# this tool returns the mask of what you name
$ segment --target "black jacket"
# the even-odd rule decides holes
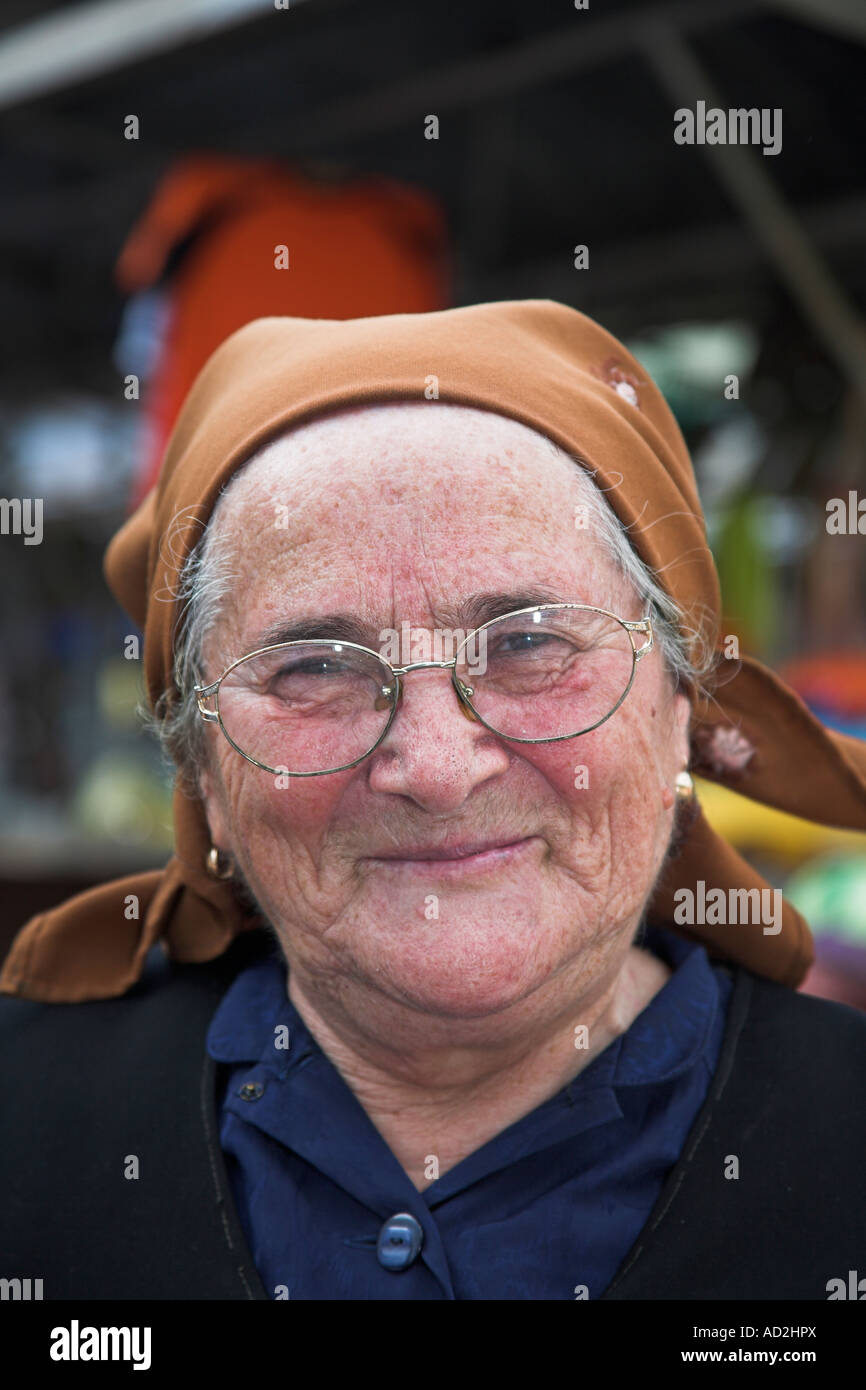
[[[217,1065],[206,1055],[205,1036],[215,1009],[237,971],[271,942],[264,930],[243,934],[220,959],[205,965],[178,966],[154,949],[141,982],[120,999],[70,1005],[46,1004],[0,996],[0,1278],[43,1278],[44,1299],[266,1299],[236,1212],[218,1138]],[[845,1006],[805,996],[737,969],[720,1061],[707,1098],[646,1225],[603,1299],[828,1299],[827,1282],[866,1269],[866,1015]],[[140,1176],[132,1181],[123,1175],[127,1155],[138,1156]],[[739,1177],[726,1177],[731,1155],[739,1160]]]

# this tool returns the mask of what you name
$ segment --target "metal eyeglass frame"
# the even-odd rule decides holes
[[[631,689],[637,664],[655,646],[651,615],[636,621],[626,620],[611,612],[593,605],[564,603],[532,605],[492,619],[470,632],[460,644],[454,657],[448,660],[415,662],[401,667],[394,667],[376,651],[356,643],[329,639],[300,639],[290,642],[273,644],[250,652],[231,663],[217,680],[207,685],[193,685],[197,706],[203,721],[217,723],[228,742],[246,761],[276,776],[308,777],[325,775],[354,767],[372,754],[385,738],[394,720],[402,693],[401,678],[410,671],[429,668],[450,669],[452,683],[462,712],[466,718],[479,722],[495,734],[509,742],[536,744],[567,740],[592,731],[611,717],[622,704]],[[590,726],[575,733],[536,738],[520,738],[503,734],[488,723],[471,704],[472,688],[457,678],[456,667],[462,653],[472,639],[487,628],[523,614],[564,609],[577,609],[600,613],[618,622],[628,632],[632,650],[632,670],[625,690],[609,712]],[[391,700],[391,710],[385,726],[374,744],[362,755],[348,763],[316,772],[288,772],[268,765],[252,757],[237,745],[224,726],[219,707],[219,688],[223,680],[239,665],[251,658],[273,650],[313,646],[349,648],[371,656],[389,671],[393,679],[381,687],[381,697]],[[632,635],[636,632],[647,634],[648,640],[638,648]],[[207,708],[204,701],[214,697],[214,709]]]

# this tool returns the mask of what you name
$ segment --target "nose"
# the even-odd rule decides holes
[[[455,690],[458,707],[463,715],[472,722],[480,722],[469,704],[461,698],[461,692],[468,697],[472,697],[473,691],[472,686],[467,684],[454,674],[454,662],[442,661],[421,661],[397,668],[393,668],[398,679],[398,706],[402,702],[404,690],[402,677],[407,673],[422,669],[440,669],[448,672],[452,682],[452,691],[455,687],[455,683],[460,688],[459,692]]]
[[[450,671],[433,662],[401,668],[406,674],[401,675],[397,712],[385,739],[370,757],[369,781],[372,790],[407,796],[429,811],[447,811],[459,808],[476,787],[507,770],[511,756],[502,740],[484,726],[460,700],[453,685]]]

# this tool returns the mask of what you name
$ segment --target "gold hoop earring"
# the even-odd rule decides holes
[[[221,868],[221,861],[220,852],[215,846],[211,846],[205,861],[206,870],[213,877],[220,880],[228,880],[234,875],[234,865],[230,856],[226,856],[227,864]]]
[[[676,795],[679,800],[693,799],[695,795],[695,792],[693,780],[690,774],[684,770],[677,774],[675,785],[676,785]]]

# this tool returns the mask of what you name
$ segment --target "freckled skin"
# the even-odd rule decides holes
[[[552,1094],[632,1020],[667,977],[666,968],[630,943],[671,837],[675,775],[688,763],[688,702],[673,692],[657,649],[638,664],[632,689],[615,715],[590,734],[546,746],[510,743],[461,715],[448,674],[433,669],[408,674],[399,711],[383,744],[356,768],[275,787],[274,778],[243,760],[214,728],[202,787],[213,843],[230,854],[279,936],[289,966],[291,998],[420,1188],[425,1154],[438,1153],[441,1171]],[[590,602],[633,620],[645,615],[589,530],[574,527],[575,465],[551,456],[531,430],[492,413],[454,406],[403,403],[341,410],[277,440],[243,471],[220,523],[237,576],[230,603],[204,654],[209,680],[258,643],[267,626],[303,611],[354,611],[377,634],[386,628],[452,626],[438,615],[473,591],[549,585],[562,601]],[[462,883],[413,879],[367,861],[378,851],[455,837],[473,839],[536,837],[520,863]],[[591,1049],[574,1050],[574,1027],[590,1026]],[[287,530],[274,526],[277,505],[291,508]],[[429,893],[438,896],[438,919],[424,916]],[[587,768],[588,786],[574,788],[577,766]]]

